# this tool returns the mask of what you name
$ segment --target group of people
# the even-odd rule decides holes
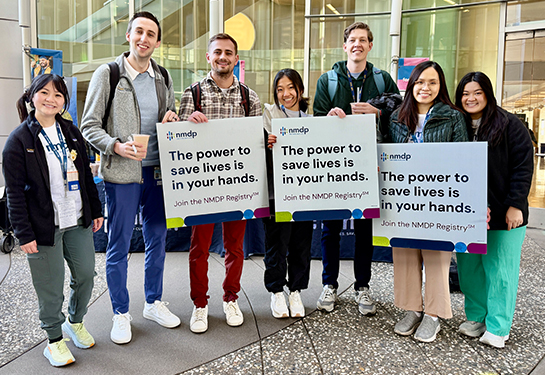
[[[113,314],[111,340],[117,344],[128,344],[132,338],[129,294],[127,288],[127,258],[136,212],[141,208],[145,254],[145,303],[142,316],[170,329],[182,323],[162,299],[166,228],[156,127],[157,122],[186,121],[201,123],[214,119],[263,115],[259,96],[232,73],[238,60],[237,42],[224,33],[210,37],[206,58],[212,69],[205,78],[185,90],[177,113],[171,76],[150,57],[161,42],[160,22],[149,12],[137,12],[130,20],[126,35],[131,49],[114,60],[119,75],[116,87],[111,63],[98,67],[90,82],[80,131],[60,115],[69,103],[67,90],[61,76],[38,75],[17,103],[22,124],[10,135],[3,152],[9,215],[22,250],[26,253],[39,302],[41,326],[49,338],[44,354],[53,366],[62,366],[75,361],[63,338],[64,331],[80,349],[91,348],[95,341],[82,323],[93,288],[94,266],[93,232],[103,225],[101,205],[89,166],[85,141],[101,152],[100,173],[104,180],[109,221],[106,273]],[[392,114],[392,107],[376,108],[371,100],[384,95],[399,95],[398,88],[388,73],[374,67],[366,58],[373,45],[373,36],[369,26],[358,21],[345,29],[343,48],[348,57],[319,78],[313,105],[314,116],[344,116],[354,114],[376,114],[378,133],[396,143],[488,141],[488,184],[489,225],[487,255],[458,254],[460,285],[464,293],[467,319],[460,327],[460,332],[496,347],[502,347],[509,336],[516,300],[521,249],[528,217],[527,197],[533,171],[533,150],[528,131],[516,117],[497,106],[489,78],[482,72],[469,73],[460,81],[456,94],[456,106],[450,101],[442,68],[432,60],[417,65],[411,75],[403,102]],[[264,283],[271,296],[271,314],[276,318],[306,316],[301,293],[309,284],[313,222],[277,223],[274,218],[274,199],[271,166],[276,137],[271,132],[271,119],[307,117],[308,101],[300,74],[291,68],[278,71],[273,84],[274,103],[264,105],[263,124],[266,134],[270,205],[272,216],[263,220],[266,236]],[[393,248],[395,305],[407,312],[394,328],[395,333],[431,343],[440,329],[439,318],[452,318],[448,281],[451,253],[436,250]],[[194,304],[189,330],[198,334],[208,330],[208,260],[214,224],[192,226],[189,256],[190,296]],[[245,221],[222,222],[226,272],[223,284],[223,306],[228,326],[241,326],[245,320],[237,302],[242,272]],[[373,249],[371,219],[355,220],[354,293],[360,314],[374,315],[377,309],[369,290]],[[342,220],[323,221],[322,237],[323,289],[316,308],[328,312],[333,311],[337,298]],[[65,259],[71,272],[68,318],[62,312]],[[134,133],[150,135],[147,147],[133,138]],[[427,280],[422,298],[423,263]],[[286,285],[289,291],[287,302],[283,291]]]

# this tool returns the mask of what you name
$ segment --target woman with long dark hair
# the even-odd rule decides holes
[[[305,317],[305,309],[299,292],[307,288],[310,275],[311,246],[313,227],[313,221],[291,222],[275,222],[274,213],[274,196],[271,152],[267,152],[267,164],[269,188],[270,210],[272,217],[263,219],[266,237],[266,250],[264,259],[265,267],[264,281],[267,289],[271,294],[271,312],[275,318],[300,317]],[[265,104],[264,117],[264,127],[268,134],[268,146],[270,150],[276,142],[276,136],[271,133],[272,129],[271,124],[273,118],[288,118],[307,117],[308,99],[303,97],[304,87],[302,80],[298,72],[292,69],[283,69],[278,72],[274,80],[273,87],[274,104]],[[283,290],[286,284],[289,290],[289,314]]]
[[[456,103],[467,115],[471,122],[472,140],[488,142],[488,200],[490,220],[487,236],[487,255],[457,253],[460,287],[465,296],[465,312],[468,320],[460,325],[459,330],[462,334],[472,337],[478,337],[483,334],[479,341],[501,349],[509,337],[516,302],[522,244],[524,240],[528,218],[528,198],[533,172],[533,147],[528,130],[518,118],[497,105],[490,79],[483,72],[471,72],[464,76],[457,87],[456,96]]]
[[[394,301],[396,306],[407,311],[403,319],[396,324],[394,330],[397,334],[408,336],[416,331],[414,336],[418,341],[433,342],[440,329],[439,317],[447,319],[452,317],[449,288],[449,272],[451,253],[443,251],[403,248],[392,248],[394,268]],[[450,100],[443,71],[437,62],[425,61],[416,66],[409,79],[404,100],[400,108],[392,114],[390,122],[390,134],[393,143],[460,142],[468,140],[466,126],[463,114],[457,110]],[[424,302],[422,296],[422,262],[425,267],[426,278]]]
[[[76,346],[83,349],[91,348],[95,342],[83,325],[83,320],[93,288],[95,257],[93,241],[93,235],[101,226],[103,221],[100,202],[91,171],[84,141],[78,129],[69,121],[62,118],[61,114],[69,103],[68,91],[63,78],[55,74],[39,75],[16,103],[22,123],[10,134],[3,151],[3,171],[5,177],[9,217],[22,251],[27,254],[34,287],[39,300],[39,316],[42,328],[46,331],[49,341],[43,353],[53,366],[64,366],[75,361],[63,338],[63,331],[68,334]],[[68,318],[62,313],[65,259],[71,271],[71,291],[68,307]],[[33,110],[28,114],[27,102]]]

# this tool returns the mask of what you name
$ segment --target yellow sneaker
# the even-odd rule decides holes
[[[75,359],[70,351],[66,345],[67,339],[63,339],[53,343],[49,343],[44,350],[43,354],[50,362],[52,366],[58,367],[67,365],[71,363],[75,362]]]
[[[95,345],[94,339],[89,333],[84,326],[83,323],[70,323],[68,317],[62,325],[62,329],[72,340],[77,347],[82,349],[86,349],[91,347]]]

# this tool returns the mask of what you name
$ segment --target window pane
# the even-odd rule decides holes
[[[499,23],[499,3],[482,6],[405,14],[402,19],[401,57],[427,57],[439,63],[444,70],[448,88],[451,98],[454,98],[454,91],[459,80],[468,72],[476,70],[486,72],[494,85],[497,71],[497,51]]]
[[[442,7],[455,5],[459,5],[473,3],[482,2],[484,3],[488,1],[494,1],[492,0],[482,0],[478,1],[474,0],[408,0],[410,1],[404,0],[402,6],[402,10],[418,9],[422,9]]]
[[[390,11],[391,1],[361,0],[311,0],[311,14],[353,14],[380,12],[385,12]]]
[[[542,0],[527,0],[525,1],[520,1],[508,2],[507,9],[507,15],[506,26],[514,26],[535,21],[545,21],[545,6]]]

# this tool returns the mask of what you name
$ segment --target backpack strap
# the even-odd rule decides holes
[[[168,88],[170,82],[169,81],[168,73],[166,69],[163,67],[159,65],[157,65],[164,79],[166,87]]]
[[[245,116],[248,117],[250,112],[249,88],[243,83],[239,82],[240,85],[241,99],[242,97],[241,104],[243,107],[245,112]]]
[[[337,74],[334,70],[330,70],[327,72],[328,80],[328,91],[331,102],[333,102],[334,95],[337,87],[338,82],[338,78]]]
[[[197,111],[202,112],[201,99],[201,89],[200,82],[197,82],[193,84],[192,83],[191,88],[194,106],[195,111]]]
[[[108,100],[104,115],[102,122],[102,129],[106,130],[108,120],[110,112],[113,99],[115,95],[115,90],[119,81],[120,73],[118,64],[114,62],[110,62],[108,65],[110,72],[110,91]]]
[[[384,77],[383,77],[381,69],[374,67],[373,68],[373,76],[374,80],[379,92],[379,96],[383,94],[385,90],[385,84]]]

